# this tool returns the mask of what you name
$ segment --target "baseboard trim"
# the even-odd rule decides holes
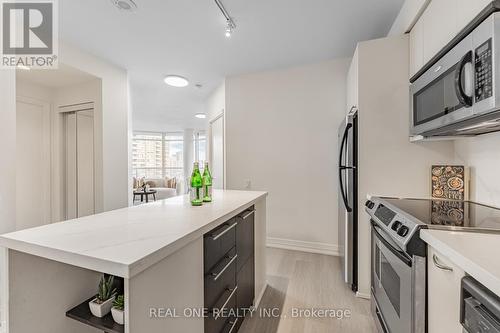
[[[369,293],[363,293],[358,291],[357,293],[356,291],[356,297],[366,299],[371,299],[371,294]]]
[[[254,303],[254,307],[257,308],[259,307],[261,301],[267,287],[268,286],[267,282],[267,280],[262,289],[259,293],[257,298],[255,299]]]
[[[338,246],[333,244],[329,244],[316,242],[311,242],[279,238],[269,237],[267,239],[267,245],[268,247],[284,249],[304,252],[320,254],[335,256],[340,256]]]

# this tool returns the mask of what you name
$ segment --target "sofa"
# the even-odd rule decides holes
[[[157,190],[156,196],[156,200],[161,200],[180,195],[180,186],[175,178],[159,178],[155,179],[151,178],[138,178],[134,177],[133,186],[134,189],[140,188],[145,184],[149,185],[150,189]]]

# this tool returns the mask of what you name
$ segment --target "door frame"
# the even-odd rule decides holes
[[[209,157],[210,163],[213,167],[213,150],[212,133],[212,129],[213,123],[222,118],[222,132],[223,154],[222,172],[223,176],[222,183],[222,188],[226,190],[226,142],[225,135],[226,137],[225,124],[225,109],[222,109],[221,112],[209,121],[208,133],[209,149]]]
[[[47,224],[51,223],[53,214],[52,181],[53,178],[51,169],[52,163],[52,137],[51,114],[51,105],[49,102],[27,96],[17,95],[16,98],[16,118],[18,113],[17,103],[31,104],[42,108],[43,118],[43,157],[42,161],[43,167],[43,174],[45,175],[42,180],[42,187],[47,190],[42,192],[43,208],[43,224]]]

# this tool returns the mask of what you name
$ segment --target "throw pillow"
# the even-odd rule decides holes
[[[167,188],[171,188],[175,189],[176,187],[176,178],[170,178],[166,177],[165,179],[165,183]]]

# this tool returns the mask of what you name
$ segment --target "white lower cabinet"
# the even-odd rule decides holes
[[[447,258],[429,246],[428,250],[427,264],[428,274],[428,333],[462,333],[462,327],[460,323],[460,307],[461,279],[465,276],[465,272],[454,264]]]

